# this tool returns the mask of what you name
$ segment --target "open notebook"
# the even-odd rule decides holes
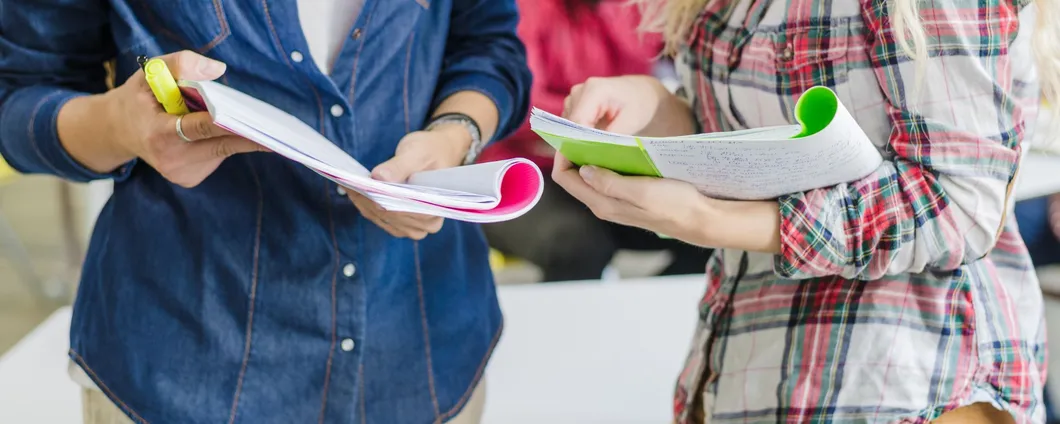
[[[387,210],[428,214],[456,220],[481,223],[506,221],[520,216],[536,205],[543,192],[543,177],[538,167],[530,161],[520,158],[418,173],[411,176],[407,183],[398,184],[372,180],[369,170],[314,129],[295,117],[267,103],[234,89],[213,81],[179,81],[188,104],[193,110],[208,110],[216,125],[260,144],[278,154],[307,166],[322,176],[365,195]]]
[[[813,87],[800,97],[794,112],[801,125],[775,126],[736,131],[661,138],[628,136],[583,126],[535,108],[530,117],[531,129],[576,165],[595,165],[628,175],[656,176],[681,180],[695,185],[703,193],[716,198],[747,200],[773,199],[778,196],[857,180],[871,173],[882,164],[883,158],[833,92],[825,87]]]

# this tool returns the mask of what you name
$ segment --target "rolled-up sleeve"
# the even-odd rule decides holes
[[[104,62],[113,56],[113,45],[108,25],[106,3],[96,0],[9,0],[3,2],[0,12],[0,156],[15,169],[23,173],[44,173],[79,182],[108,178],[121,178],[128,174],[129,165],[107,174],[96,173],[80,164],[69,155],[60,143],[57,128],[57,119],[61,107],[74,97],[104,92],[106,88]]]
[[[1020,32],[1019,6],[1004,1],[938,0],[920,12],[928,39],[927,56],[919,66],[901,53],[882,0],[863,0],[864,17],[873,38],[870,61],[883,96],[892,127],[888,142],[895,156],[869,176],[856,182],[781,197],[781,254],[776,257],[774,270],[784,278],[808,278],[835,275],[855,279],[876,279],[889,274],[952,270],[985,256],[993,249],[1002,230],[1018,164],[1026,117],[1037,101],[1026,81],[1017,81],[1018,67],[1031,66],[1028,45],[1029,24]]]
[[[444,62],[434,103],[435,107],[448,97],[460,91],[473,91],[481,93],[492,100],[498,109],[499,115],[498,127],[492,139],[497,140],[508,137],[519,127],[528,112],[531,75],[526,63],[526,50],[516,33],[519,18],[515,0],[454,0]]]

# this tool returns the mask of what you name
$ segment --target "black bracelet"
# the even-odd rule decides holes
[[[428,128],[433,124],[437,122],[444,121],[448,121],[454,118],[458,118],[467,121],[477,129],[481,128],[476,121],[468,115],[463,113],[455,112],[448,112],[431,117],[430,121],[429,121],[427,126]]]

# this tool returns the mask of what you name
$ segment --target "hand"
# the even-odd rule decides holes
[[[147,162],[167,180],[184,187],[195,187],[211,174],[225,158],[240,153],[269,150],[251,141],[237,136],[213,124],[212,119],[208,112],[192,112],[181,117],[181,130],[192,142],[185,141],[179,137],[176,128],[177,116],[167,114],[154,96],[144,77],[143,71],[139,70],[122,85],[104,95],[103,106],[105,121],[115,149],[121,156],[130,159],[137,157]],[[165,61],[175,79],[204,80],[213,80],[225,73],[226,65],[187,50],[160,57]]]
[[[574,197],[586,205],[600,219],[624,225],[641,228],[681,240],[694,245],[710,246],[704,222],[711,210],[712,199],[703,195],[691,184],[675,180],[649,177],[625,177],[605,169],[591,166],[575,167],[561,155],[557,153],[552,173],[553,180]]]
[[[586,82],[574,86],[565,101],[563,116],[575,123],[622,134],[631,134],[655,136],[675,136],[692,134],[695,127],[691,111],[687,105],[670,92],[666,88],[657,78],[641,75],[602,78],[589,78]]]
[[[471,143],[470,134],[460,126],[446,125],[431,131],[419,131],[407,134],[399,143],[394,157],[376,167],[372,172],[373,178],[383,181],[401,183],[417,172],[454,167],[462,164],[465,154]],[[387,211],[371,200],[351,189],[347,191],[349,198],[364,216],[394,237],[422,240],[429,234],[434,234],[441,230],[444,221],[441,217],[411,213]]]

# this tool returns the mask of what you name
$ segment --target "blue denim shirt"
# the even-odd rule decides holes
[[[139,422],[222,423],[440,423],[460,412],[480,376],[503,327],[483,237],[477,226],[448,220],[441,231],[419,242],[393,238],[362,217],[336,186],[302,166],[269,152],[231,156],[204,183],[189,189],[169,183],[142,160],[102,176],[73,161],[57,141],[57,111],[72,97],[105,91],[104,61],[116,57],[116,81],[123,82],[136,70],[135,55],[159,55],[187,48],[228,63],[222,82],[278,106],[310,124],[370,169],[393,155],[400,137],[423,126],[435,106],[451,92],[477,90],[495,101],[502,117],[496,139],[511,133],[527,113],[529,77],[523,46],[516,37],[517,14],[513,0],[367,0],[328,77],[310,61],[292,61],[293,51],[309,57],[294,0],[6,0],[0,3],[0,154],[21,172],[53,174],[72,181],[113,178],[116,190],[99,217],[90,242],[72,322],[70,356],[128,414]]]

